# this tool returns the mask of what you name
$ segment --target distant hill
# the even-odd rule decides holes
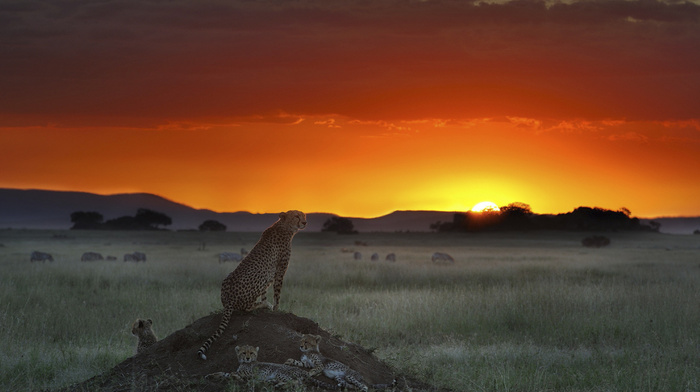
[[[654,221],[661,224],[660,232],[671,234],[692,234],[696,230],[700,230],[700,217],[657,217],[659,218],[647,219],[641,219],[642,222]]]
[[[277,213],[254,214],[247,212],[227,212],[219,213],[205,209],[196,209],[153,194],[143,193],[104,195],[82,192],[8,189],[0,188],[0,228],[55,229],[68,229],[73,225],[70,221],[70,214],[76,211],[95,211],[101,213],[105,220],[126,216],[134,216],[139,208],[145,208],[164,213],[172,218],[173,224],[166,228],[173,230],[182,230],[195,229],[206,220],[213,219],[226,225],[228,231],[257,232],[262,231],[277,219]],[[451,222],[455,212],[431,211],[396,211],[387,215],[371,219],[350,217],[356,230],[360,232],[430,231],[430,225],[438,221]],[[675,234],[692,234],[694,230],[700,229],[700,217],[663,217],[651,219],[661,223],[661,232]],[[336,215],[328,213],[308,212],[307,217],[310,224],[305,231],[321,231],[324,221]]]
[[[82,192],[6,189],[0,188],[0,228],[55,229],[69,229],[72,225],[69,214],[78,211],[96,211],[104,216],[105,221],[123,216],[134,216],[139,208],[145,208],[164,213],[172,218],[173,224],[166,227],[172,230],[195,229],[206,220],[212,219],[220,222],[227,226],[227,231],[262,231],[277,219],[277,213],[254,214],[247,212],[229,212],[219,213],[205,209],[196,209],[153,194],[143,193],[104,195]],[[424,211],[409,212],[401,211],[373,219],[351,218],[355,227],[359,232],[382,231],[429,231],[429,225],[439,220],[445,221],[452,220],[453,213]],[[321,231],[324,222],[331,217],[336,215],[328,213],[311,213],[306,214],[309,224],[306,231]]]

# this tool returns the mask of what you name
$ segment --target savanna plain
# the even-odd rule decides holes
[[[582,247],[581,239],[593,233],[561,232],[465,234],[417,233],[365,233],[349,236],[326,233],[301,232],[294,238],[292,258],[282,291],[281,310],[312,319],[324,329],[367,348],[401,374],[408,374],[437,387],[460,391],[700,391],[700,236],[650,233],[603,233],[612,240],[609,247],[594,249]],[[0,390],[17,391],[61,388],[102,373],[134,354],[136,341],[130,332],[131,323],[138,318],[152,318],[156,334],[162,338],[213,312],[221,310],[220,283],[237,263],[218,263],[217,254],[252,248],[260,233],[140,232],[1,230],[0,241]],[[118,257],[117,261],[80,262],[81,254],[90,251]],[[430,261],[433,252],[449,253],[456,263],[438,266]],[[148,255],[145,263],[122,262],[123,254],[138,251]],[[34,250],[52,253],[55,262],[29,262]],[[362,260],[356,260],[342,248],[362,252]],[[396,253],[396,262],[384,261],[387,253]],[[380,261],[370,261],[371,253],[378,253]]]

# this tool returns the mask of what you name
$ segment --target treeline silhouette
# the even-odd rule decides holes
[[[452,222],[437,222],[430,225],[430,229],[440,232],[471,232],[494,231],[524,231],[547,230],[590,231],[641,231],[658,232],[660,228],[660,223],[652,221],[647,224],[642,224],[638,218],[632,217],[630,211],[624,207],[617,211],[594,207],[579,207],[571,212],[554,215],[546,214],[536,214],[532,212],[530,206],[524,203],[512,203],[497,210],[489,210],[481,212],[475,212],[455,213]]]
[[[73,225],[70,230],[161,230],[160,226],[167,226],[172,224],[172,219],[166,214],[148,209],[143,208],[139,208],[135,216],[125,216],[105,221],[103,215],[98,212],[92,211],[87,212],[83,211],[76,211],[71,214],[71,221]]]

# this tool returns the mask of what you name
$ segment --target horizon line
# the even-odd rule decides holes
[[[0,187],[0,190],[31,191],[71,193],[80,193],[92,195],[103,196],[138,195],[146,195],[160,198],[172,203],[179,204],[198,211],[209,211],[220,214],[247,213],[255,215],[274,214],[278,214],[283,211],[265,212],[254,212],[246,210],[228,211],[219,211],[208,208],[198,208],[182,202],[180,202],[163,195],[142,191],[107,193],[92,192],[75,190],[36,188],[14,188]],[[354,216],[345,216],[332,212],[317,211],[305,213],[306,214],[327,214],[352,219],[375,219],[383,217],[399,212],[426,212],[449,213],[464,213],[473,212],[470,210],[447,210],[425,209],[396,209],[380,215],[370,217]],[[700,218],[700,215],[680,215],[676,216],[670,215],[660,215],[652,217],[644,217],[631,215],[632,218],[651,220],[656,219],[684,219]],[[580,205],[571,211],[581,207],[594,208],[599,208],[612,211],[618,211],[612,209],[596,206],[590,206]],[[568,212],[548,213],[540,213],[532,212],[536,215],[551,215],[564,214]]]

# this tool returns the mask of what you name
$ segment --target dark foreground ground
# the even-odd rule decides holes
[[[283,363],[289,358],[299,359],[298,341],[302,333],[322,335],[321,351],[325,356],[342,362],[361,373],[368,384],[389,384],[396,379],[395,391],[438,391],[438,389],[407,376],[397,374],[386,364],[380,361],[367,350],[356,344],[345,342],[331,335],[312,320],[281,312],[260,311],[251,313],[239,312],[234,314],[227,330],[209,349],[206,362],[197,357],[197,349],[218,328],[222,313],[213,314],[202,318],[161,340],[144,352],[127,359],[105,373],[85,381],[60,390],[60,392],[91,391],[117,392],[122,391],[225,391],[233,381],[208,378],[204,376],[218,372],[233,372],[238,366],[234,348],[238,345],[249,345],[260,347],[258,360],[265,362]],[[335,385],[334,381],[321,376],[316,377]]]

